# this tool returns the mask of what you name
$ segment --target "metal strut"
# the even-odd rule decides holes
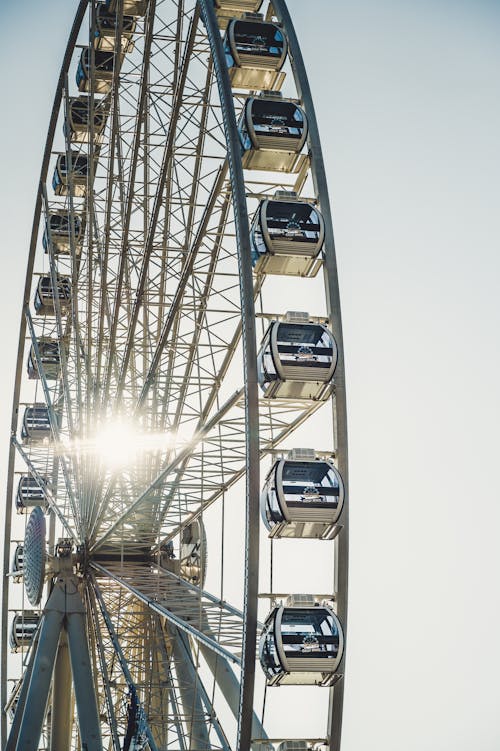
[[[5,751],[35,751],[38,747],[52,680],[53,669],[60,641],[67,637],[69,649],[78,716],[81,744],[86,751],[103,751],[99,718],[86,631],[86,621],[85,608],[79,589],[79,580],[74,574],[58,574],[51,594],[44,609],[41,621],[40,635],[34,656],[32,669],[25,701],[19,709],[23,713],[17,738],[9,738]]]

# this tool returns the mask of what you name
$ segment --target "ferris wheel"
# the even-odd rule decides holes
[[[61,68],[37,193],[21,322],[9,454],[2,610],[2,747],[8,751],[140,750],[340,751],[345,668],[348,544],[347,441],[343,345],[334,243],[325,173],[311,94],[296,35],[285,0],[80,0]],[[315,705],[300,717],[292,707]]]

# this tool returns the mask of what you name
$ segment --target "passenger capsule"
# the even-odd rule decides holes
[[[94,38],[94,49],[104,51],[114,51],[116,40],[117,17],[115,11],[111,12],[103,3],[98,3],[96,13],[96,26]],[[133,15],[123,15],[121,23],[121,52],[126,53],[132,51],[134,46],[133,37],[136,27],[136,21]]]
[[[55,294],[53,289],[51,276],[40,276],[34,298],[34,306],[37,314],[44,316],[56,315],[56,298],[62,314],[67,313],[70,307],[71,299],[71,283],[69,278],[64,276],[58,276],[57,281],[57,286]]]
[[[253,219],[251,228],[252,260],[256,272],[260,273],[305,276],[315,276],[321,263],[317,258],[323,246],[324,238],[324,223],[320,213],[312,203],[298,200],[295,193],[283,192],[276,194],[275,199],[267,199],[261,202]]]
[[[91,139],[91,129],[90,125],[91,121],[90,113],[91,103],[91,97],[85,96],[70,98],[68,107],[68,111],[63,128],[64,135],[73,143],[89,143]],[[93,125],[93,141],[96,145],[101,143],[107,117],[107,105],[99,103],[104,100],[96,100],[92,119]]]
[[[255,14],[255,18],[234,19],[229,23],[224,40],[224,46],[230,79],[233,87],[237,88],[267,90],[280,90],[286,74],[280,72],[287,55],[287,43],[284,34],[277,25],[263,22],[261,15]]]
[[[37,342],[40,360],[44,375],[47,380],[57,380],[61,372],[61,350],[59,340],[46,337],[40,337]],[[29,352],[27,367],[28,376],[31,380],[40,378],[34,345],[32,345]]]
[[[70,253],[72,237],[74,241],[76,253],[80,253],[84,237],[85,223],[84,218],[78,214],[71,214],[72,222],[66,210],[59,210],[57,211],[52,211],[46,216],[45,227],[42,242],[45,252],[49,251],[49,244],[51,241],[53,253],[57,255],[58,253],[66,254]]]
[[[331,461],[323,460],[300,460],[288,458],[276,461],[267,475],[261,497],[261,511],[263,520],[272,537],[313,538],[332,539],[340,529],[336,524],[341,514],[344,500],[344,488],[341,476]]]
[[[277,397],[320,400],[328,398],[330,387],[337,361],[337,347],[333,334],[322,324],[308,322],[309,318],[308,314],[288,313],[285,321],[272,321],[263,339],[258,356],[258,376],[260,385],[266,398]]]
[[[46,405],[42,403],[36,403],[26,407],[23,416],[21,431],[21,438],[24,443],[35,443],[51,437],[51,427],[48,409]]]
[[[136,17],[145,15],[148,3],[148,0],[123,0],[122,7],[122,13]],[[118,7],[118,0],[106,0],[106,6],[109,11],[115,13]]]
[[[206,533],[203,523],[198,519],[184,527],[181,533],[180,556],[180,576],[193,584],[203,584],[206,573],[207,549]]]
[[[57,159],[52,181],[52,186],[56,195],[61,196],[69,195],[71,188],[73,196],[78,197],[86,196],[87,183],[90,175],[90,160],[88,155],[75,152],[71,152],[71,163],[70,170],[68,170],[66,154],[60,154]]]
[[[279,605],[274,608],[266,620],[260,639],[259,650],[260,662],[266,676],[268,685],[312,685],[329,686],[335,683],[339,677],[337,670],[342,658],[344,641],[341,625],[334,611],[325,605],[315,604],[311,606]]]
[[[23,574],[24,548],[23,544],[18,544],[15,550],[12,563],[12,570],[13,578],[15,582],[20,582],[22,578]]]
[[[27,610],[15,614],[13,619],[10,637],[10,645],[13,652],[17,652],[23,647],[29,646],[39,625],[40,617],[39,613]]]
[[[298,172],[302,166],[303,160],[300,153],[306,141],[308,128],[306,115],[302,108],[293,102],[282,98],[277,93],[271,96],[269,94],[248,98],[243,109],[238,126],[243,150],[242,161],[245,168],[269,171]]]
[[[19,513],[24,513],[26,509],[31,509],[37,506],[45,507],[47,505],[45,491],[47,485],[47,481],[46,477],[40,478],[40,482],[34,477],[30,475],[22,475],[19,480],[16,497],[16,508]]]
[[[90,92],[92,88],[94,93],[103,94],[110,93],[112,86],[115,56],[113,51],[94,50],[94,68],[92,76],[91,63],[91,51],[89,47],[85,47],[82,51],[76,74],[76,83],[80,92]]]

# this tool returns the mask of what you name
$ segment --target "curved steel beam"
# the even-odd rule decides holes
[[[18,412],[26,328],[24,309],[29,300],[42,204],[42,186],[46,180],[56,125],[62,98],[63,85],[67,74],[82,21],[88,4],[88,0],[80,0],[68,40],[60,72],[52,110],[43,158],[33,220],[26,278],[21,310],[22,310],[16,368],[11,423],[11,436],[17,432]],[[4,637],[7,632],[8,604],[8,579],[6,575],[10,571],[11,505],[13,488],[15,449],[11,443],[8,462],[7,491],[4,537],[4,555],[2,585],[2,616],[1,633]],[[3,638],[1,648],[1,666],[0,707],[5,707],[7,700],[7,639]],[[1,724],[1,747],[5,748],[7,733],[7,715],[2,711]]]
[[[259,552],[259,497],[260,493],[259,462],[259,426],[256,336],[249,226],[241,151],[231,86],[220,32],[215,12],[213,0],[198,0],[212,52],[222,111],[233,196],[233,204],[240,278],[245,387],[246,433],[246,504],[244,605],[245,623],[243,638],[242,667],[237,746],[241,750],[250,748],[251,743],[257,631],[257,611]]]
[[[290,57],[297,91],[306,112],[309,125],[308,143],[311,155],[311,168],[314,185],[325,223],[325,286],[328,311],[332,328],[338,347],[338,361],[334,379],[335,395],[336,454],[338,462],[338,467],[344,482],[346,497],[346,502],[342,517],[343,529],[336,539],[336,565],[335,570],[337,611],[345,633],[347,626],[348,552],[349,527],[347,425],[344,358],[339,290],[333,228],[326,175],[312,96],[306,71],[297,36],[285,0],[271,0],[277,18],[283,26],[288,40]],[[340,748],[343,704],[344,680],[340,680],[330,692],[329,729],[330,749],[336,751]],[[345,652],[338,671],[344,673],[345,663]]]

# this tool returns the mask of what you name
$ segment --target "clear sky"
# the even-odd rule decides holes
[[[500,282],[500,135],[500,3],[495,0],[308,0],[288,0],[301,40],[316,104],[330,184],[343,306],[349,409],[351,488],[351,576],[348,673],[346,690],[343,751],[497,751],[500,747],[499,703],[500,647],[500,497],[496,471],[499,460]],[[46,131],[59,68],[76,0],[2,1],[0,7],[2,89],[1,148],[2,357],[0,419],[0,472],[4,483],[18,324],[33,206]]]

